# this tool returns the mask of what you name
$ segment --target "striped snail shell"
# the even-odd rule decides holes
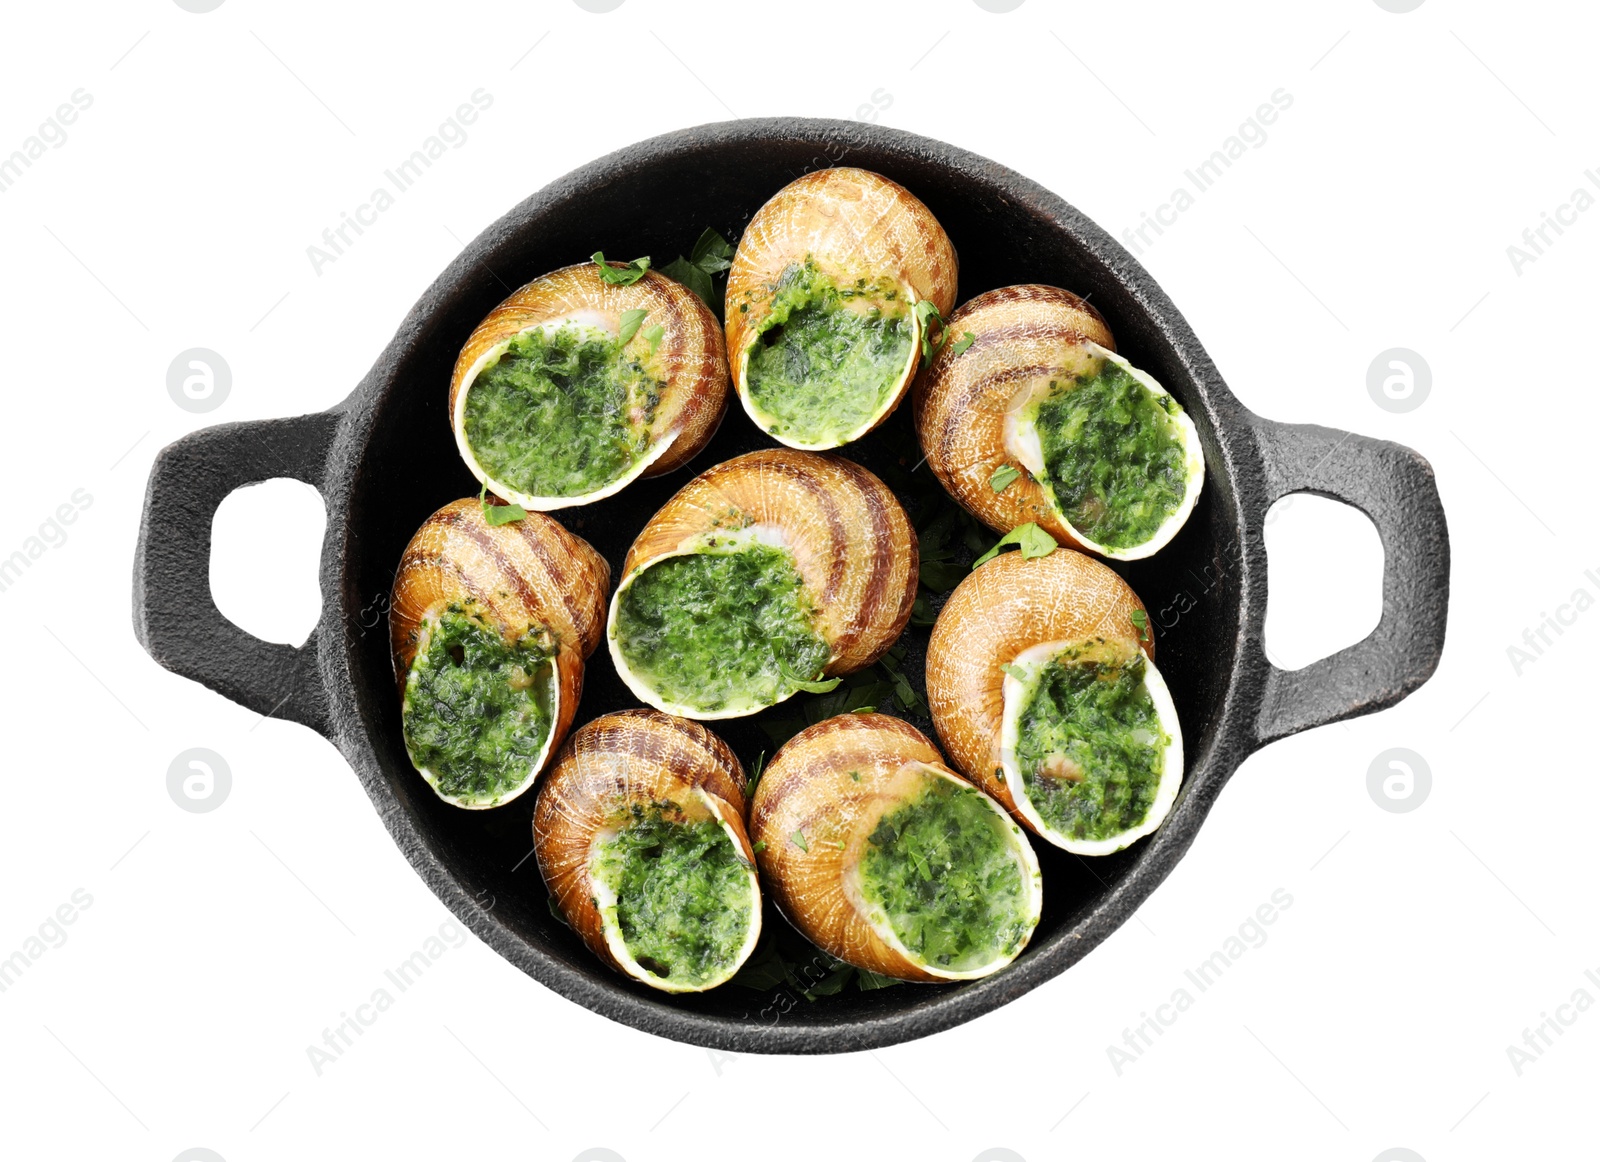
[[[569,729],[582,689],[584,662],[600,642],[610,570],[603,558],[586,542],[541,513],[499,526],[488,525],[478,499],[461,499],[441,508],[424,522],[405,549],[394,581],[389,618],[392,655],[400,691],[407,748],[414,764],[443,800],[464,808],[489,808],[510,801],[529,787]]]
[[[752,421],[782,443],[797,449],[827,449],[855,440],[880,423],[900,403],[915,374],[929,320],[915,305],[928,301],[944,316],[956,303],[957,257],[948,236],[926,206],[898,183],[863,169],[843,167],[812,171],[784,187],[757,211],[739,241],[729,273],[726,297],[726,341],[735,390]]]
[[[746,805],[742,767],[724,742],[699,724],[644,709],[605,714],[573,733],[541,786],[533,815],[533,841],[539,868],[561,914],[597,956],[632,979],[669,993],[711,989],[729,979],[750,955],[761,933],[761,897],[753,856],[743,820]]]
[[[1170,541],[1186,521],[1201,492],[1205,464],[1193,420],[1155,380],[1115,353],[1111,332],[1098,312],[1078,296],[1053,286],[1023,285],[989,291],[965,303],[948,322],[951,337],[972,336],[946,345],[918,379],[913,398],[915,424],[930,467],[954,498],[993,530],[1004,532],[1033,521],[1063,544],[1117,560],[1147,558]],[[1081,398],[1083,411],[1048,423],[1041,418]],[[1058,479],[1047,466],[1047,455],[1056,469],[1074,478]],[[1077,395],[1087,383],[1095,394]]]
[[[705,720],[750,715],[830,676],[846,675],[873,663],[894,643],[909,619],[919,579],[916,534],[894,494],[871,472],[837,456],[772,448],[746,454],[714,466],[685,485],[644,526],[624,559],[622,579],[611,601],[606,640],[619,675],[639,699],[665,712]]]
[[[1149,616],[1139,598],[1112,569],[1081,553],[1060,549],[1035,559],[1008,552],[977,568],[957,586],[940,612],[925,655],[928,701],[938,735],[957,767],[1013,812],[1026,827],[1054,844],[1080,855],[1109,854],[1156,830],[1169,811],[1179,790],[1184,766],[1181,729],[1171,696],[1156,666]],[[1091,696],[1072,704],[1087,739],[1080,747],[1062,747],[1034,762],[1041,744],[1025,736],[1026,714],[1052,661],[1069,677],[1083,678]],[[1148,732],[1140,795],[1149,802],[1141,815],[1131,803],[1112,814],[1110,797],[1100,803],[1101,817],[1092,816],[1092,801],[1071,798],[1100,792],[1104,746],[1119,739],[1121,733]],[[1137,720],[1121,724],[1082,716],[1100,713],[1089,678],[1097,673],[1108,682],[1127,676],[1124,712]],[[1075,810],[1081,805],[1100,833],[1079,835],[1046,805]]]
[[[726,409],[728,375],[720,327],[711,311],[685,286],[652,270],[628,285],[608,284],[596,262],[568,266],[531,281],[504,300],[472,332],[456,361],[449,392],[450,416],[458,450],[473,475],[495,494],[531,510],[547,511],[592,502],[614,494],[638,477],[659,475],[683,465],[710,441]]]
[[[976,979],[1001,969],[1024,949],[1038,921],[1042,895],[1040,871],[1031,845],[1001,805],[947,768],[933,745],[909,723],[886,715],[849,713],[837,716],[802,731],[780,749],[763,773],[751,806],[750,829],[765,884],[783,913],[806,937],[833,957],[870,971],[908,981],[933,982]]]

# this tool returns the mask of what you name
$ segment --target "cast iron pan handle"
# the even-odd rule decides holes
[[[227,424],[192,433],[164,448],[157,457],[148,484],[134,566],[134,622],[137,639],[158,663],[262,714],[302,723],[326,735],[331,730],[325,688],[317,670],[317,630],[301,648],[266,642],[245,632],[222,615],[213,601],[209,579],[213,516],[222,500],[238,487],[285,476],[321,489],[328,454],[340,417],[335,411],[297,417]]]
[[[1431,465],[1415,451],[1393,443],[1313,425],[1290,425],[1254,417],[1253,423],[1266,470],[1268,506],[1287,493],[1306,492],[1333,498],[1359,509],[1375,523],[1385,554],[1381,621],[1366,639],[1297,671],[1284,671],[1262,658],[1266,671],[1263,702],[1254,727],[1260,745],[1303,730],[1377,710],[1398,702],[1428,679],[1438,664],[1445,634],[1449,581],[1449,548],[1446,521]]]

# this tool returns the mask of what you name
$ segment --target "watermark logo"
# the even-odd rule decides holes
[[[1374,803],[1383,810],[1393,813],[1407,813],[1420,807],[1430,795],[1432,779],[1429,765],[1418,753],[1405,748],[1390,748],[1377,755],[1369,766],[1367,781],[1368,792]]]
[[[46,156],[47,149],[60,149],[68,140],[67,126],[72,125],[82,113],[92,106],[95,98],[86,89],[80,88],[71,93],[70,102],[62,102],[53,114],[40,124],[36,132],[24,140],[21,146],[7,155],[0,154],[0,193],[7,192],[35,162]]]
[[[1205,960],[1183,973],[1187,982],[1195,987],[1193,992],[1184,984],[1174,989],[1169,999],[1155,1006],[1154,1013],[1142,1010],[1139,1022],[1124,1029],[1122,1043],[1107,1045],[1106,1052],[1108,1062],[1118,1077],[1141,1059],[1196,1001],[1198,996],[1208,991],[1251,950],[1262,947],[1270,938],[1266,927],[1275,923],[1294,905],[1294,898],[1285,888],[1276,888]]]
[[[221,355],[209,349],[197,347],[184,350],[173,359],[167,371],[167,386],[169,394],[179,407],[192,413],[205,413],[215,410],[225,401],[231,389],[231,368]]]
[[[7,555],[0,548],[0,592],[8,591],[37,560],[45,556],[48,550],[61,547],[69,538],[65,525],[74,524],[81,512],[92,505],[94,498],[84,489],[79,488],[70,495],[70,503],[64,502],[38,526],[36,533],[25,538],[20,548]]]
[[[1537,262],[1566,232],[1565,228],[1578,225],[1579,215],[1586,212],[1597,204],[1595,195],[1581,186],[1574,189],[1568,200],[1557,205],[1553,214],[1549,211],[1541,211],[1540,222],[1522,231],[1520,245],[1514,243],[1508,246],[1506,252],[1515,274],[1521,278],[1525,267]],[[1600,171],[1589,169],[1583,174],[1591,185],[1600,188]]]
[[[1520,678],[1527,667],[1537,662],[1564,634],[1564,629],[1573,627],[1580,616],[1595,605],[1595,597],[1581,584],[1571,594],[1569,600],[1556,606],[1554,616],[1541,609],[1537,626],[1525,629],[1522,636],[1523,647],[1515,644],[1507,647],[1507,656],[1516,676]],[[1600,588],[1600,573],[1590,568],[1583,576],[1591,583]]]
[[[468,129],[494,102],[494,96],[481,87],[473,91],[468,102],[463,102],[408,156],[383,173],[387,184],[377,186],[365,201],[357,205],[353,213],[341,210],[339,221],[322,232],[320,242],[309,245],[305,251],[315,274],[320,278],[324,267],[337,262],[367,230],[379,223],[380,215],[396,206],[398,197],[412,189],[431,168],[450,151],[462,148],[470,138]]]
[[[1140,224],[1121,231],[1120,238],[1138,255],[1142,255],[1169,228],[1178,224],[1181,215],[1198,204],[1198,196],[1208,192],[1232,166],[1251,151],[1263,147],[1269,139],[1268,127],[1275,123],[1294,103],[1294,96],[1280,86],[1207,157],[1183,173],[1187,184],[1176,185],[1166,201],[1156,206],[1154,213],[1142,210]]]
[[[1581,986],[1574,990],[1566,1002],[1556,1005],[1554,1015],[1547,1011],[1541,1012],[1541,1021],[1530,1029],[1524,1028],[1521,1044],[1510,1044],[1505,1048],[1508,1061],[1517,1077],[1521,1077],[1527,1067],[1537,1062],[1578,1019],[1595,1004],[1594,996],[1585,988]],[[1587,969],[1584,974],[1589,983],[1600,989],[1600,975],[1593,969]]]
[[[167,787],[169,795],[177,806],[191,813],[208,813],[223,805],[231,790],[231,771],[226,761],[214,751],[204,748],[192,748],[182,752],[171,761],[167,776]]]
[[[1393,413],[1405,413],[1417,409],[1427,398],[1431,390],[1431,368],[1420,354],[1407,348],[1395,347],[1380,352],[1370,364],[1367,373],[1367,387],[1370,396],[1379,407]]]
[[[397,995],[405,993],[451,949],[459,949],[467,941],[467,932],[447,920],[438,926],[437,935],[429,935],[413,953],[394,968],[384,970],[385,979],[395,987],[395,993],[381,985],[374,989],[367,1000],[354,1006],[354,1013],[341,1011],[341,1020],[330,1028],[324,1028],[321,1044],[307,1044],[306,1054],[316,1076],[320,1077],[326,1068],[340,1059],[378,1018],[393,1006]]]
[[[82,913],[93,905],[95,899],[84,888],[78,888],[37,926],[36,934],[31,934],[7,957],[0,949],[0,994],[12,987],[26,970],[51,950],[60,948],[69,939],[65,927],[76,922]]]

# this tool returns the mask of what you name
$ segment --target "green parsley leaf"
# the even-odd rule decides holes
[[[571,928],[571,926],[567,919],[560,909],[554,896],[550,894],[547,898],[548,907],[551,915],[564,926]]]
[[[707,272],[683,258],[679,257],[661,269],[661,273],[685,285],[699,297],[713,311],[717,310],[711,277]]]
[[[991,548],[973,563],[974,570],[996,557],[1004,546],[1017,544],[1025,560],[1046,556],[1059,546],[1052,536],[1032,521],[1019,526],[1003,537]]]
[[[664,336],[664,328],[658,324],[644,330],[644,335],[649,345],[650,354],[655,354]]]
[[[1021,475],[1020,469],[1008,464],[997,468],[991,476],[989,483],[992,490],[997,494],[1002,492]]]
[[[745,792],[747,799],[752,799],[764,770],[766,752],[764,751],[759,754],[752,771],[745,784]]]
[[[1026,682],[1029,676],[1026,671],[1021,667],[1011,663],[1002,663],[1000,669],[1008,675],[1019,682]]]
[[[497,527],[523,519],[527,516],[526,510],[518,504],[492,505],[487,500],[487,485],[485,481],[481,486],[479,498],[485,523],[492,527]]]
[[[486,523],[492,527],[497,527],[524,519],[528,515],[525,509],[516,503],[505,505],[485,505],[484,514]]]
[[[877,707],[868,705],[870,706],[860,706],[852,708],[848,713],[861,714],[869,714],[877,712]]]
[[[803,851],[809,853],[809,847],[802,832],[798,830],[791,836],[792,841]]]
[[[1129,620],[1137,628],[1139,641],[1150,641],[1148,630],[1149,623],[1147,613],[1141,609],[1137,609],[1129,613]]]
[[[962,338],[955,343],[951,350],[952,357],[957,357],[964,353],[975,341],[975,334],[969,331],[963,333]]]
[[[599,266],[602,279],[609,285],[627,286],[639,281],[650,267],[650,260],[648,256],[636,259],[623,266],[612,266],[605,258],[602,251],[595,251],[590,260]]]
[[[631,309],[622,312],[620,319],[619,340],[624,345],[630,342],[638,331],[648,312],[644,309]]]
[[[752,849],[755,854],[759,854],[765,851],[767,847],[766,841],[762,840],[757,842],[753,845]]]
[[[968,573],[967,567],[948,561],[924,560],[919,564],[919,577],[921,584],[936,593],[944,593],[954,588]]]
[[[950,338],[946,325],[935,304],[928,300],[918,300],[913,307],[914,314],[921,327],[921,343],[923,366],[927,367],[943,348]],[[937,341],[933,338],[936,331],[938,336]]]
[[[709,275],[729,269],[735,248],[721,235],[715,229],[708,227],[702,233],[692,248],[688,261]]]
[[[864,991],[899,985],[901,981],[893,977],[857,968],[857,988]]]
[[[833,691],[841,684],[842,678],[838,677],[829,679],[807,680],[802,679],[795,675],[780,663],[780,670],[785,680],[798,691],[802,691],[816,694],[825,694]]]

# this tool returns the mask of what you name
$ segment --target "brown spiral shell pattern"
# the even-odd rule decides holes
[[[623,584],[644,566],[713,531],[745,522],[782,529],[800,576],[820,612],[818,630],[833,652],[825,673],[842,676],[871,664],[893,645],[909,619],[918,583],[919,559],[915,532],[894,494],[873,473],[836,455],[770,448],[745,454],[717,465],[690,481],[651,518],[633,543],[623,563]]]
[[[1070,529],[1026,467],[1012,457],[1004,443],[1004,417],[1019,393],[1038,381],[1070,373],[1091,357],[1083,345],[1088,340],[1115,351],[1112,334],[1098,311],[1073,293],[1047,285],[1023,285],[995,289],[971,299],[950,318],[948,328],[953,339],[971,331],[974,342],[958,356],[949,343],[918,378],[913,395],[914,422],[928,463],[949,494],[996,532],[1007,532],[1024,523],[1035,522],[1061,544],[1082,549],[1087,547]],[[996,469],[1009,465],[1021,474],[998,494],[989,483]]]
[[[395,579],[389,615],[391,646],[396,676],[402,696],[424,623],[453,601],[470,601],[480,606],[509,639],[519,638],[531,628],[547,627],[556,637],[557,711],[546,753],[554,753],[571,724],[582,690],[584,662],[602,640],[610,567],[592,547],[551,518],[531,511],[521,520],[498,526],[488,526],[477,498],[465,498],[444,506],[425,521],[405,548]]]
[[[939,751],[912,725],[889,715],[848,713],[832,717],[801,732],[784,745],[766,767],[751,804],[750,831],[765,884],[784,915],[812,942],[839,960],[885,975],[917,982],[946,981],[953,977],[916,963],[882,937],[861,910],[847,885],[881,816],[915,796],[931,777],[961,778],[945,765]],[[794,842],[797,831],[806,838],[806,850]],[[1025,859],[1033,857],[1023,840]]]
[[[595,954],[622,973],[658,988],[663,982],[632,962],[619,960],[607,939],[606,921],[596,902],[590,861],[596,834],[615,821],[630,803],[674,802],[695,816],[706,806],[693,791],[704,790],[711,806],[736,837],[743,858],[753,869],[755,859],[745,827],[745,773],[732,751],[720,738],[700,724],[644,708],[606,714],[584,725],[569,738],[541,785],[534,811],[532,831],[536,861],[561,913]],[[759,894],[753,905],[752,925],[760,932]],[[752,891],[758,891],[752,870]]]
[[[720,325],[705,304],[684,285],[651,269],[630,286],[605,283],[595,263],[572,265],[537,278],[506,298],[473,330],[456,361],[449,390],[449,409],[458,445],[473,472],[491,491],[526,504],[526,500],[491,482],[467,452],[463,407],[457,407],[478,360],[516,335],[550,321],[578,314],[597,316],[614,335],[620,331],[622,312],[635,308],[648,311],[643,324],[626,349],[665,383],[651,426],[651,443],[677,428],[678,434],[667,451],[641,474],[647,478],[675,470],[699,452],[713,436],[727,406],[728,370]],[[655,354],[651,356],[644,330],[659,324],[664,332]],[[562,498],[565,504],[581,503],[583,498]]]
[[[956,766],[1030,828],[1005,780],[999,779],[1004,673],[1001,668],[1028,647],[1055,641],[1075,641],[1096,636],[1134,643],[1154,662],[1153,634],[1147,630],[1143,642],[1129,615],[1145,609],[1141,600],[1112,569],[1083,554],[1060,548],[1046,556],[1026,560],[1019,551],[1005,553],[975,570],[957,586],[941,611],[932,632],[926,656],[926,689],[935,729]]]
[[[929,300],[946,316],[956,304],[958,258],[947,234],[925,205],[899,183],[859,168],[833,167],[808,173],[781,189],[758,210],[740,238],[729,272],[726,296],[726,343],[735,389],[749,408],[745,382],[749,348],[770,311],[775,286],[787,267],[812,256],[822,272],[840,283],[889,276],[912,301]],[[883,408],[879,421],[897,406],[909,386],[916,364],[913,358],[910,372]],[[914,334],[914,347],[920,345],[920,328]]]

